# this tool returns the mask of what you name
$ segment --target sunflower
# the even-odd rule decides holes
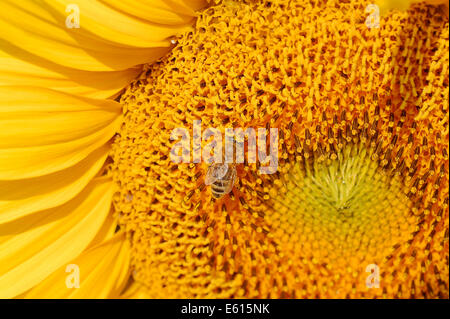
[[[0,297],[53,298],[449,298],[448,144],[449,26],[441,7],[416,2],[406,11],[390,10],[381,17],[378,28],[366,25],[368,1],[244,1],[226,0],[208,5],[200,1],[79,1],[80,28],[68,29],[66,25],[66,0],[44,0],[19,5],[5,0],[0,11],[0,85]],[[205,163],[175,163],[171,161],[171,131],[176,128],[190,129],[196,119],[206,128],[277,128],[279,164],[276,174],[260,174],[258,163],[237,164],[237,181],[231,192],[216,200],[204,180],[208,168]],[[79,288],[71,288],[72,268],[79,272]]]

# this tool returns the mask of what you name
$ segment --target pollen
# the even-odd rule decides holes
[[[109,172],[118,186],[113,203],[132,244],[133,279],[146,287],[149,296],[156,298],[449,298],[448,120],[449,36],[448,19],[432,6],[417,3],[405,12],[392,11],[380,18],[380,28],[367,28],[365,1],[235,1],[225,0],[201,12],[194,29],[178,38],[171,53],[150,66],[125,90],[120,99],[124,112],[123,124],[113,143]],[[277,128],[279,132],[278,150],[279,166],[275,174],[260,174],[260,162],[236,164],[237,181],[230,193],[216,200],[204,180],[209,165],[202,163],[173,163],[170,158],[172,129],[180,127],[191,131],[194,120],[201,120],[203,127],[226,128]]]

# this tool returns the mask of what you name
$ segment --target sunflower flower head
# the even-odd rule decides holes
[[[124,110],[123,124],[112,146],[110,174],[119,187],[113,204],[120,215],[120,224],[129,234],[132,245],[131,261],[134,279],[143,286],[150,297],[287,298],[448,297],[448,22],[436,7],[416,3],[406,12],[390,11],[380,20],[380,28],[368,28],[365,23],[367,2],[361,1],[238,1],[226,0],[205,10],[199,16],[194,30],[181,37],[172,52],[147,68],[127,89],[120,100]],[[168,155],[174,143],[170,138],[171,131],[179,126],[190,130],[194,120],[201,120],[203,127],[230,128],[279,128],[279,168],[274,175],[260,175],[257,164],[237,164],[238,182],[230,193],[215,201],[204,181],[207,164],[175,164]],[[379,270],[379,288],[368,287],[366,280],[374,266]]]
[[[2,0],[0,14],[0,261],[0,298],[449,298],[449,116],[449,36],[448,15],[442,13],[441,1],[379,1],[378,6],[368,1],[278,0],[113,0],[103,1],[77,0],[77,6],[69,0]],[[206,180],[212,167],[191,157],[198,149],[207,154],[208,139],[182,153],[190,163],[174,163],[171,156],[176,141],[171,138],[175,129],[186,129],[196,139],[193,125],[198,120],[204,130],[212,126],[224,135],[227,129],[277,129],[278,136],[268,143],[276,145],[277,171],[263,175],[264,162],[248,160],[250,138],[236,139],[245,146],[246,162],[232,164],[236,177],[227,193],[217,197]]]

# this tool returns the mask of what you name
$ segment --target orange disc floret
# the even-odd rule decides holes
[[[380,20],[380,28],[366,27],[365,1],[299,1],[225,1],[201,12],[194,30],[183,36],[169,55],[147,68],[140,78],[128,87],[120,101],[124,108],[124,123],[113,145],[110,173],[120,188],[114,199],[116,210],[120,212],[120,224],[131,237],[134,279],[147,287],[148,296],[170,298],[412,298],[448,297],[448,238],[449,234],[448,209],[448,21],[432,6],[417,3],[407,12],[392,11]],[[223,133],[226,128],[279,128],[278,171],[271,175],[258,174],[259,163],[236,164],[238,181],[230,193],[216,200],[204,182],[207,167],[205,163],[173,163],[169,155],[175,142],[170,139],[172,129],[180,127],[191,131],[194,120],[202,120],[202,128],[215,127]]]

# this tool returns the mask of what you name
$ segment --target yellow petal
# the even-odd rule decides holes
[[[190,26],[192,19],[187,23],[174,25],[155,23],[153,21],[137,19],[121,11],[114,10],[108,3],[102,3],[101,1],[79,0],[77,4],[80,14],[80,25],[79,34],[87,37],[93,35],[114,44],[124,47],[130,47],[145,48],[159,46],[167,41],[167,39],[175,34],[186,31]],[[62,27],[65,27],[66,6],[74,2],[70,0],[45,0],[48,7],[47,11],[54,10],[55,13],[62,13],[64,20],[54,21],[55,23],[59,22]],[[146,13],[151,17],[157,16],[150,7]]]
[[[376,4],[379,6],[381,15],[382,14],[384,14],[390,10],[394,9],[403,11],[408,9],[411,4],[415,2],[414,0],[377,0]]]
[[[99,100],[77,97],[67,94],[47,89],[34,87],[0,86],[0,180],[7,180],[29,178],[49,174],[74,165],[107,142],[116,133],[121,121],[121,113],[120,106],[117,102],[109,100]]]
[[[113,218],[112,214],[108,214],[104,223],[101,228],[98,232],[95,237],[88,246],[85,250],[86,251],[104,242],[108,241],[113,238],[116,232],[117,227],[117,219]],[[22,299],[26,297],[27,295],[33,288],[32,288],[21,294],[13,298],[17,299]],[[45,278],[44,280],[40,283],[45,282]],[[32,292],[35,293],[36,291]]]
[[[0,224],[2,224],[35,212],[58,206],[70,200],[80,193],[94,177],[102,167],[106,159],[109,150],[109,146],[104,146],[95,151],[82,161],[74,166],[56,173],[34,178],[11,181],[0,181]]]
[[[126,299],[150,299],[150,295],[147,292],[147,291],[143,285],[135,281],[133,281],[131,285],[128,287],[126,289],[121,296],[121,298]]]
[[[195,11],[205,7],[205,1],[199,0],[201,1],[154,0],[146,0],[137,2],[133,0],[112,0],[108,1],[108,5],[119,11],[146,21],[162,24],[173,25],[185,24],[191,22],[193,17],[195,17]],[[154,13],[151,15],[147,14],[150,12]]]
[[[92,241],[104,222],[110,209],[113,190],[113,183],[107,178],[97,178],[76,198],[61,206],[44,211],[4,224],[0,225],[0,298],[9,298],[19,295],[40,282],[54,271],[78,256]]]
[[[426,4],[435,5],[446,4],[448,8],[448,0],[424,0],[426,1],[420,0],[377,0],[376,3],[379,7],[380,9],[380,13],[384,15],[387,12],[394,9],[404,11],[408,9],[412,4],[416,3],[425,2]]]
[[[130,252],[130,245],[123,232],[117,234],[112,238],[84,252],[77,258],[69,263],[79,268],[79,288],[69,288],[66,282],[68,279],[67,265],[62,266],[43,281],[27,293],[24,298],[45,298],[49,299],[58,298],[118,298],[129,278],[130,272],[129,268]]]
[[[86,249],[89,249],[111,239],[115,234],[118,228],[117,219],[112,216],[114,215],[110,213],[107,217],[102,227],[98,232],[94,238]]]
[[[13,148],[37,146],[68,142],[94,133],[106,127],[121,114],[120,105],[114,101],[83,98],[46,89],[34,87],[12,86],[1,86],[0,91],[0,124],[2,129],[0,133],[0,148]]]
[[[108,98],[113,96],[128,84],[141,72],[141,68],[132,68],[120,71],[100,72],[93,72],[73,69],[62,66],[34,55],[12,45],[2,46],[0,41],[0,85],[13,85],[38,86],[58,90],[76,95],[94,98]]]
[[[4,40],[2,46],[14,45],[24,50],[61,65],[87,71],[102,71],[123,70],[143,63],[152,62],[167,52],[171,45],[170,38],[189,29],[193,20],[187,23],[172,25],[149,22],[115,9],[99,1],[83,0],[77,1],[80,19],[80,28],[67,28],[65,19],[76,11],[66,12],[68,5],[74,2],[70,0],[53,0],[40,3],[30,0],[24,0],[19,3],[12,0],[3,0],[0,15],[1,38]],[[146,12],[150,16],[156,15],[151,9]]]

